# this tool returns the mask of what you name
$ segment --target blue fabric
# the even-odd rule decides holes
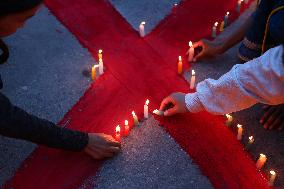
[[[242,42],[239,49],[239,57],[244,61],[251,60],[261,55],[261,48],[263,41],[264,35],[265,33],[266,23],[271,12],[276,8],[280,6],[284,5],[284,0],[262,0],[256,11],[252,15],[253,23],[246,35],[246,41]],[[284,10],[281,10],[272,15],[269,24],[269,30],[266,42],[266,49],[279,45],[284,42]],[[253,46],[247,45],[248,41]]]

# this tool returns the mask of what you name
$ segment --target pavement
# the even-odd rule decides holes
[[[88,50],[82,47],[73,35],[62,25],[56,19],[46,8],[42,7],[38,14],[29,21],[25,27],[12,36],[5,39],[11,50],[11,56],[7,64],[0,67],[0,71],[4,84],[4,88],[1,92],[8,96],[13,103],[31,113],[55,122],[59,121],[63,116],[78,100],[90,85],[91,80],[82,73],[95,63]],[[97,188],[212,188],[210,182],[200,171],[197,166],[192,160],[158,124],[152,117],[138,128],[134,129],[130,136],[123,142],[123,152],[113,159],[106,161],[98,175],[90,179],[98,179]],[[259,104],[247,110],[234,113],[234,124],[231,128],[232,132],[236,132],[236,123],[243,124],[245,131],[243,144],[252,133],[255,137],[255,143],[248,151],[252,158],[256,159],[260,153],[265,153],[268,157],[268,161],[265,167],[265,173],[272,168],[278,173],[276,184],[279,188],[284,188],[284,169],[283,165],[284,147],[283,133],[276,131],[265,131],[258,122],[262,112]],[[146,33],[150,32],[170,11],[173,4],[179,2],[170,0],[146,0],[142,1],[120,0],[111,0],[111,2],[136,31],[141,21],[146,21]],[[36,145],[28,142],[7,138],[0,135],[0,187],[6,181],[11,178],[17,169],[25,159],[34,149]],[[194,64],[192,68],[197,72],[197,82],[209,77],[216,79],[226,72],[235,64],[239,62],[236,56],[238,45],[221,55],[213,59]],[[242,17],[218,37],[223,38],[227,36],[243,22],[253,10],[248,10]],[[190,70],[184,74],[185,78],[189,79]]]

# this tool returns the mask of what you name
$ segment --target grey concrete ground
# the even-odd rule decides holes
[[[128,137],[123,139],[122,144],[122,152],[118,156],[111,160],[106,161],[99,174],[98,182],[95,188],[100,189],[127,189],[164,188],[171,188],[180,189],[184,188],[205,189],[213,188],[207,177],[203,176],[200,172],[197,165],[194,164],[190,158],[170,136],[160,127],[158,122],[152,117],[151,117],[139,126],[134,128]]]
[[[84,77],[81,72],[94,62],[86,49],[82,48],[78,42],[44,7],[37,16],[31,19],[25,28],[6,40],[11,50],[11,57],[8,64],[0,67],[0,71],[5,84],[3,92],[17,105],[34,114],[57,122],[78,99],[89,85],[89,79]],[[166,188],[189,188],[184,186],[193,186],[191,188],[212,188],[207,179],[200,174],[196,165],[192,164],[190,159],[157,124],[154,120],[150,120],[143,126],[134,130],[128,139],[123,151],[120,155],[113,160],[107,161],[101,171],[98,186],[100,188],[122,186]],[[272,166],[279,174],[278,185],[284,187],[282,182],[284,173],[283,163],[284,145],[283,134],[276,131],[266,132],[258,123],[258,119],[262,112],[258,106],[234,114],[235,122],[243,124],[245,128],[245,139],[252,132],[256,137],[255,145],[249,150],[255,159],[259,153],[266,153],[269,158],[266,170]],[[172,5],[176,1],[152,0],[142,1],[110,0],[136,30],[142,20],[147,20],[146,32],[150,31],[162,18],[170,12]],[[33,144],[0,136],[0,186],[11,177],[20,164],[34,148]],[[217,78],[231,68],[233,64],[239,63],[236,57],[237,45],[223,55],[211,60],[201,62],[193,65],[199,81],[208,77]],[[225,37],[244,20],[245,16],[223,33],[220,37]],[[139,154],[135,147],[142,149],[143,153]],[[186,72],[186,78],[190,78]],[[231,130],[235,132],[235,126]],[[105,180],[107,176],[111,180]]]
[[[83,94],[90,84],[89,79],[84,77],[81,73],[86,68],[94,63],[90,55],[87,50],[83,48],[67,29],[63,27],[47,9],[43,7],[36,16],[27,23],[25,28],[5,40],[10,47],[11,55],[8,64],[0,67],[0,71],[4,84],[4,88],[1,92],[8,96],[13,103],[33,114],[50,120],[55,122],[59,121],[68,110]],[[22,161],[31,153],[35,146],[34,144],[17,140],[5,138],[0,135],[0,186],[11,177]]]

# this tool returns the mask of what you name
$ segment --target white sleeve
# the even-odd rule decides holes
[[[283,50],[283,46],[279,46],[269,50],[265,54],[260,57],[243,64],[235,65],[232,69],[217,80],[207,79],[201,82],[197,85],[196,92],[187,94],[185,98],[186,105],[189,111],[194,113],[205,110],[214,114],[225,114],[245,109],[259,102],[266,104],[274,105],[284,103],[284,73]]]

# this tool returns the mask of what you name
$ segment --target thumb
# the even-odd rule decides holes
[[[177,113],[177,111],[176,106],[174,107],[169,109],[164,112],[164,116],[171,116]]]

